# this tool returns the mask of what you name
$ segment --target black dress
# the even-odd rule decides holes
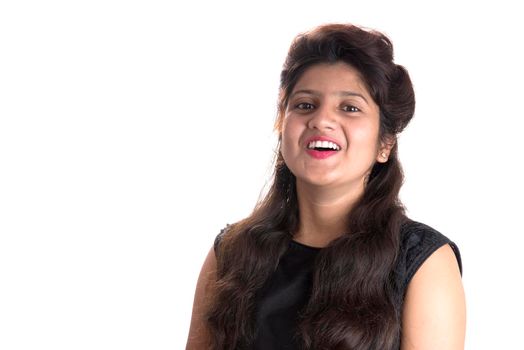
[[[254,349],[266,350],[271,349],[281,349],[292,350],[300,348],[295,338],[297,322],[297,316],[308,300],[312,284],[312,272],[316,256],[321,249],[307,246],[291,240],[287,252],[281,257],[277,269],[261,292],[257,300],[256,327],[257,331]],[[458,247],[444,235],[429,226],[409,219],[401,228],[401,236],[400,251],[395,271],[398,288],[396,298],[398,302],[397,309],[401,309],[408,284],[418,269],[431,254],[445,244],[450,244],[456,256],[459,267],[462,274],[462,266],[460,254]],[[215,241],[215,249],[220,240],[222,232]]]

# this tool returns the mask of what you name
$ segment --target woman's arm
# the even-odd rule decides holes
[[[463,350],[465,337],[466,317],[465,296],[460,273],[456,257],[450,246],[446,244],[437,250],[423,263],[414,276],[407,289],[402,318],[402,327],[401,350]]]
[[[209,297],[209,288],[216,278],[216,259],[214,249],[211,248],[202,267],[197,283],[194,300],[190,329],[186,346],[186,350],[207,350],[209,347],[209,332],[206,325],[205,314]]]

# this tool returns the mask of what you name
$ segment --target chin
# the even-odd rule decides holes
[[[326,176],[319,176],[317,177],[306,177],[298,178],[297,176],[297,181],[299,181],[306,185],[313,186],[321,186],[319,187],[334,185],[335,183],[334,179],[330,177]]]

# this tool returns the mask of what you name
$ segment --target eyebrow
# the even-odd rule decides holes
[[[365,102],[369,104],[368,100],[361,94],[356,92],[350,91],[340,91],[336,93],[335,94],[335,95],[342,96],[354,96],[362,98]],[[302,89],[294,92],[291,96],[292,97],[295,95],[301,93],[314,95],[319,97],[320,93],[314,90],[306,89]]]

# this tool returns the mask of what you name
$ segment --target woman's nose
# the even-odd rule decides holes
[[[321,106],[323,107],[318,107],[316,111],[311,116],[308,122],[308,127],[313,129],[324,130],[324,129],[333,130],[336,125],[336,111],[335,111],[327,106]]]

